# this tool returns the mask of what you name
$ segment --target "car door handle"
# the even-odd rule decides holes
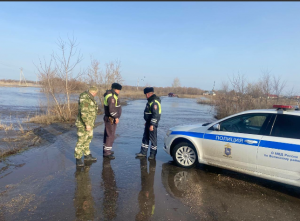
[[[257,144],[258,142],[254,140],[245,140],[246,143],[251,144]]]

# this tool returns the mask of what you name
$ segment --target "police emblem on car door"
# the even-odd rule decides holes
[[[230,144],[228,142],[225,146],[225,152],[224,150],[225,154],[225,155],[223,156],[231,158],[230,154],[231,156],[231,148],[232,148]]]

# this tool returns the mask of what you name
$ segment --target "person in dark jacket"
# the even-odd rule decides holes
[[[113,156],[114,151],[111,151],[113,143],[114,142],[116,129],[119,122],[119,119],[121,116],[122,111],[120,103],[118,96],[122,88],[122,86],[121,85],[117,83],[113,83],[111,87],[112,88],[111,90],[107,90],[105,94],[104,95],[104,109],[105,113],[104,118],[105,129],[104,129],[103,150],[103,157],[107,157],[111,159],[112,159],[116,158]]]
[[[146,157],[149,145],[149,141],[151,141],[151,146],[150,155],[148,159],[151,160],[155,159],[155,157],[157,153],[157,130],[158,124],[160,120],[161,114],[161,101],[159,97],[154,94],[154,90],[153,87],[146,87],[144,90],[144,94],[145,94],[148,101],[145,108],[144,113],[144,119],[146,122],[142,141],[141,150],[140,152],[135,155],[138,157]]]

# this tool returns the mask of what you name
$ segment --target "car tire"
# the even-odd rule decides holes
[[[174,147],[172,157],[173,155],[173,159],[176,164],[177,165],[184,168],[191,168],[195,166],[198,160],[197,152],[192,144],[187,142],[182,142],[180,143],[179,143]]]

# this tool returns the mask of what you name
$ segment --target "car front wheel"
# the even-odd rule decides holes
[[[173,152],[173,159],[177,165],[185,168],[189,168],[194,167],[197,161],[197,154],[195,149],[193,145],[189,143],[185,142],[181,142],[174,147]]]

